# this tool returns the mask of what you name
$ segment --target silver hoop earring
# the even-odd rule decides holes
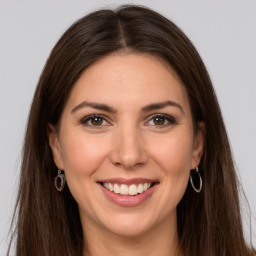
[[[65,178],[65,174],[60,172],[62,171],[60,170],[58,170],[58,174],[55,178],[54,182],[55,186],[58,191],[62,191],[64,188],[66,179]]]
[[[199,172],[199,168],[197,166],[195,170],[198,175],[199,179],[199,188],[197,188],[194,186],[193,179],[191,175],[190,173],[190,182],[195,192],[200,193],[200,192],[202,188],[202,180],[201,176]]]

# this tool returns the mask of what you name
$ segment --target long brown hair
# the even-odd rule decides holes
[[[30,112],[24,146],[19,190],[16,211],[17,216],[16,237],[16,256],[66,255],[73,256],[82,255],[84,249],[83,236],[77,204],[67,186],[60,194],[54,187],[54,179],[57,173],[57,168],[54,163],[47,136],[47,126],[48,122],[58,127],[62,112],[74,84],[85,69],[100,58],[114,52],[128,52],[153,54],[165,59],[180,77],[188,93],[193,118],[196,130],[198,122],[203,121],[206,129],[204,153],[199,167],[204,184],[201,193],[195,193],[189,183],[183,197],[177,208],[179,244],[184,256],[215,256],[219,255],[242,256],[256,255],[254,249],[248,249],[243,234],[240,211],[237,178],[235,172],[229,143],[219,106],[207,71],[198,53],[190,41],[176,25],[161,15],[145,7],[131,5],[122,6],[115,10],[104,9],[92,13],[75,22],[64,34],[53,49],[48,59],[40,78],[34,97]]]

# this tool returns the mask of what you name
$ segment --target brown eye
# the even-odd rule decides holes
[[[81,120],[81,124],[88,126],[94,127],[98,127],[100,128],[102,126],[106,126],[110,124],[106,121],[105,117],[96,115],[90,115],[92,116],[88,116]]]
[[[158,128],[162,128],[173,125],[177,124],[175,118],[169,115],[163,114],[157,114],[150,117],[152,118],[144,125],[149,126],[154,126]]]
[[[103,118],[97,117],[95,117],[91,119],[91,124],[95,126],[99,126],[103,124]]]
[[[154,124],[157,125],[164,125],[166,120],[164,117],[155,117],[153,120]]]

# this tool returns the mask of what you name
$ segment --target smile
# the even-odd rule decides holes
[[[114,194],[128,195],[133,196],[139,194],[140,194],[146,191],[151,187],[152,187],[153,183],[145,182],[146,183],[133,184],[129,185],[125,184],[116,184],[104,182],[101,184],[107,189],[110,191],[116,193]]]
[[[126,179],[122,178],[112,178],[114,179],[109,179],[98,181],[97,182],[100,186],[102,191],[106,198],[112,202],[121,206],[130,207],[134,207],[139,205],[149,200],[156,189],[160,183],[158,181],[149,179],[141,178]]]

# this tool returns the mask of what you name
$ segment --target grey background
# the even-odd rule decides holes
[[[107,6],[113,7],[123,3],[133,3],[145,5],[165,15],[176,23],[188,36],[196,46],[204,61],[212,78],[223,113],[239,175],[253,214],[252,224],[255,246],[256,218],[256,170],[255,166],[256,150],[256,48],[256,1],[243,0],[237,1],[232,0],[228,1],[185,0],[169,1],[160,0],[136,1],[102,1],[98,0],[90,1],[21,1],[0,1],[0,168],[0,255],[4,255],[7,247],[7,236],[16,197],[22,144],[29,108],[38,79],[47,57],[57,40],[70,24],[83,15],[97,8]],[[245,221],[245,232],[248,233],[248,221]]]

